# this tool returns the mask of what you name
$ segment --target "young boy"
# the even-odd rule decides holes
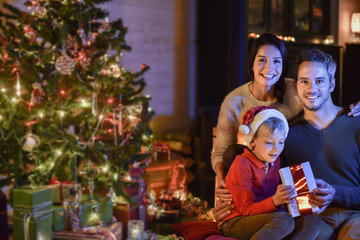
[[[295,190],[290,186],[279,185],[279,175],[280,161],[279,156],[284,147],[284,142],[287,136],[289,128],[287,121],[283,114],[277,110],[264,106],[258,106],[247,111],[243,117],[242,124],[239,129],[245,136],[245,144],[247,147],[242,154],[237,156],[230,168],[225,179],[226,185],[234,199],[233,208],[230,215],[226,217],[222,229],[224,235],[239,239],[282,239],[293,231],[294,227],[294,219],[286,212],[281,211],[281,205],[285,203],[289,203],[289,198]]]

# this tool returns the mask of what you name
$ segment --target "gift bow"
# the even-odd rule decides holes
[[[63,198],[62,185],[72,184],[74,183],[73,181],[69,179],[63,182],[60,182],[58,179],[58,177],[54,177],[49,180],[49,184],[52,185],[59,185],[60,194],[60,198],[61,202],[63,202]]]
[[[308,194],[310,193],[309,189],[303,169],[302,164],[297,164],[299,165],[290,166],[290,171],[293,177],[294,184],[298,195],[299,196],[295,197],[297,204],[299,212],[301,215],[305,214],[309,214],[312,213],[312,207],[309,203],[309,199]]]
[[[163,152],[170,152],[170,148],[169,145],[162,141],[154,143],[153,142],[153,146],[154,148]]]
[[[69,179],[63,182],[60,182],[58,179],[58,177],[53,177],[55,178],[51,178],[49,181],[50,186],[51,185],[56,184],[64,185],[62,184],[71,184],[75,183],[73,181]]]

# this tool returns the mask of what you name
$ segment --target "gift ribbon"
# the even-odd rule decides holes
[[[29,238],[29,225],[32,218],[35,221],[39,221],[46,218],[52,217],[52,209],[39,211],[39,209],[41,209],[44,207],[52,205],[52,201],[48,201],[41,204],[36,205],[32,210],[31,214],[30,212],[31,210],[27,208],[22,208],[14,207],[14,211],[19,212],[20,215],[24,215],[23,219],[22,217],[23,222],[24,236],[24,240],[30,239]],[[16,219],[20,219],[21,218],[13,217]],[[39,220],[35,218],[40,217]]]
[[[63,196],[62,185],[73,184],[73,181],[69,180],[69,179],[64,182],[60,182],[58,179],[58,177],[53,177],[55,178],[50,179],[49,184],[52,185],[59,185],[60,195],[60,201],[63,202]]]
[[[304,214],[308,214],[312,213],[312,207],[309,203],[309,199],[308,195],[310,192],[307,183],[303,168],[301,164],[296,164],[298,165],[291,166],[289,167],[291,172],[296,190],[299,196],[295,197],[297,204],[299,212],[302,216]]]
[[[171,177],[169,185],[169,189],[174,193],[178,188],[181,189],[185,189],[186,178],[187,176],[185,166],[185,160],[179,157],[176,160],[172,160],[176,163],[174,164],[170,164],[159,166],[149,166],[145,168],[145,172],[150,172],[166,170],[171,170],[169,174]],[[179,177],[180,169],[183,169],[184,174],[183,175],[182,179],[178,179]]]
[[[153,146],[153,151],[155,151],[155,160],[156,162],[158,155],[157,157],[158,152],[160,152],[167,153],[168,157],[168,160],[170,160],[170,156],[171,150],[169,146],[169,145],[164,142],[160,141],[160,142],[153,143],[152,148]]]
[[[51,200],[35,205],[31,208],[32,210],[32,212],[37,212],[41,209],[52,205],[52,200]],[[14,204],[14,208],[18,209],[19,210],[25,211],[29,211],[29,209],[28,205]]]
[[[52,210],[50,209],[51,210],[46,210],[35,213],[30,213],[24,214],[24,220],[23,218],[24,224],[24,240],[30,239],[29,238],[29,230],[28,230],[31,218],[32,220],[33,218],[35,222],[36,221],[36,217],[42,216],[38,219],[40,221],[46,218],[51,218],[52,216]],[[38,240],[42,240],[42,238],[40,234],[38,234],[36,239]]]

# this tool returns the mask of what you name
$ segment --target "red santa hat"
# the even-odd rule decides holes
[[[272,117],[277,118],[283,121],[285,126],[285,136],[287,136],[289,128],[288,123],[284,115],[279,111],[270,107],[264,106],[258,106],[250,109],[244,114],[242,121],[242,123],[239,127],[239,133],[240,131],[244,135],[245,139],[245,143],[244,144],[249,147],[255,133],[262,123],[268,119]]]

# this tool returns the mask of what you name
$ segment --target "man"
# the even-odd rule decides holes
[[[297,65],[297,75],[296,87],[299,98],[303,105],[304,112],[290,128],[281,160],[283,164],[287,166],[307,161],[311,164],[318,187],[311,196],[310,202],[320,206],[319,216],[322,224],[321,232],[317,239],[330,239],[334,229],[338,230],[338,239],[360,239],[360,123],[360,119],[347,116],[346,110],[333,104],[331,94],[335,87],[335,81],[334,76],[336,68],[336,64],[330,56],[316,49],[304,51],[300,54]],[[228,200],[220,203],[214,210],[214,216],[220,221],[231,209]],[[217,191],[217,196],[221,198],[226,196],[226,192]]]

